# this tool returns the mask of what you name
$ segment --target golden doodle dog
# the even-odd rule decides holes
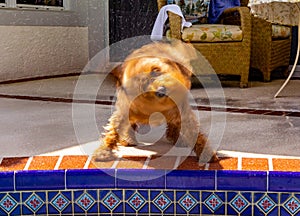
[[[154,42],[134,51],[125,59],[124,63],[113,70],[112,73],[117,79],[117,98],[115,106],[115,110],[109,120],[108,125],[104,127],[106,131],[103,138],[103,144],[94,152],[95,160],[105,160],[113,155],[112,151],[119,145],[128,146],[132,146],[137,144],[137,142],[135,134],[140,125],[146,125],[157,126],[165,123],[167,125],[165,137],[176,146],[188,146],[194,151],[201,162],[215,161],[218,159],[215,152],[210,146],[206,138],[200,131],[200,125],[189,103],[188,95],[191,85],[192,68],[189,63],[191,56],[195,56],[195,51],[191,46],[178,42]]]

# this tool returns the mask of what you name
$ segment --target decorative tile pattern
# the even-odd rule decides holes
[[[150,190],[150,196],[149,201],[151,201],[150,206],[150,212],[151,214],[168,215],[175,215],[175,204],[176,206],[175,198],[175,194],[173,190]]]
[[[102,201],[105,206],[112,211],[114,209],[120,204],[121,200],[112,192],[108,193],[104,199],[102,200],[104,201]]]
[[[61,212],[70,204],[70,200],[67,199],[69,198],[67,198],[62,194],[60,193],[50,201],[50,204],[52,204],[52,206],[56,208],[59,212]]]
[[[258,206],[260,210],[266,214],[267,214],[273,210],[276,206],[276,204],[268,195],[264,195],[257,203],[256,205]]]
[[[135,193],[134,193],[128,201],[129,205],[137,211],[141,209],[146,202],[145,198],[140,194],[137,192]]]
[[[281,193],[265,192],[257,192],[252,194],[252,198],[253,198],[252,202],[253,208],[253,215],[281,215],[280,212],[281,209],[283,209],[282,204],[280,204],[281,199]],[[274,205],[271,204],[273,203]]]
[[[124,195],[124,203],[125,209],[122,211],[127,213],[125,214],[131,214],[129,213],[136,214],[148,214],[149,216],[149,190],[125,190]]]
[[[83,210],[88,211],[95,203],[96,202],[94,198],[86,192],[85,192],[76,200],[76,204],[82,208]]]
[[[171,216],[198,215],[238,215],[242,216],[273,215],[289,216],[294,215],[300,215],[300,193],[298,187],[300,183],[300,173],[284,172],[215,171],[203,172],[205,178],[213,179],[214,189],[197,188],[196,182],[188,186],[188,180],[192,181],[201,176],[202,171],[182,173],[177,171],[168,173],[163,170],[156,172],[151,172],[152,176],[165,173],[165,176],[159,175],[159,181],[154,178],[153,182],[147,181],[134,182],[127,188],[121,187],[130,180],[118,181],[118,174],[126,178],[126,169],[121,172],[110,170],[113,177],[101,171],[69,171],[63,172],[16,172],[4,175],[5,179],[13,179],[14,189],[10,191],[0,191],[0,215],[102,215],[106,216],[111,215],[120,216],[125,214],[129,216],[138,215],[167,215]],[[133,178],[137,175],[140,179],[147,174],[147,169],[140,173],[136,170],[129,172]],[[51,182],[52,176],[59,174],[59,181]],[[179,184],[184,182],[186,188],[181,185],[177,189],[175,183],[177,179]],[[29,188],[36,188],[29,190],[26,183],[33,179]],[[259,186],[255,185],[259,180],[264,180]],[[102,180],[107,183],[107,188],[104,183],[96,183]],[[80,179],[76,181],[76,174],[80,175]],[[92,177],[85,182],[84,177]],[[242,182],[243,186],[235,185]],[[154,182],[159,185],[156,189]],[[58,189],[53,188],[57,183]],[[144,182],[150,187],[145,187]],[[87,184],[81,186],[83,182]]]
[[[25,202],[24,204],[34,213],[36,213],[43,205],[45,203],[37,194],[33,193],[33,194],[29,196],[29,197]]]
[[[298,211],[299,213],[300,207],[300,203],[298,199],[294,196],[291,196],[283,205],[283,206],[291,215],[295,215]]]
[[[185,214],[194,215],[199,215],[199,214],[201,210],[201,203],[200,196],[201,192],[197,190],[187,190],[189,191],[181,190],[176,190],[175,195],[175,204],[176,202],[175,208],[176,214],[181,215],[187,215]]]
[[[48,214],[51,215],[68,214],[72,214],[73,210],[73,205],[74,201],[72,200],[76,200],[81,194],[76,197],[76,198],[72,196],[72,191],[65,190],[63,191],[48,191],[47,196],[48,208]],[[80,207],[77,208],[79,208],[83,211]],[[78,206],[76,205],[75,205],[76,207]]]
[[[127,190],[117,190],[119,189],[109,190],[102,189],[100,190],[99,191],[99,200],[100,200],[99,204],[100,212],[104,214],[112,215],[116,215],[124,212],[124,204],[128,209],[128,205],[131,210],[132,210],[132,206],[131,208],[127,200],[127,202],[123,201],[126,200],[126,196],[125,198],[123,198],[125,194],[130,194],[127,198],[128,200],[132,193],[132,190],[131,190],[127,192]],[[135,212],[137,211],[131,211],[131,213]]]
[[[212,193],[204,202],[204,203],[211,211],[213,213],[219,209],[224,203],[215,193]]]
[[[250,203],[240,194],[239,194],[235,196],[233,200],[229,203],[234,209],[237,213],[241,214],[247,207]]]
[[[18,204],[16,200],[11,196],[8,194],[7,194],[1,199],[0,203],[0,207],[8,214],[9,214],[16,208]]]
[[[159,194],[153,201],[153,202],[157,208],[158,207],[162,212],[164,211],[170,206],[172,202],[170,198],[164,193],[163,192]]]
[[[300,211],[300,193],[262,192],[218,191],[180,190],[172,191],[173,190],[150,189],[146,190],[122,189],[107,190],[99,189],[76,191],[69,190],[55,191],[35,191],[31,192],[25,191],[18,193],[0,193],[0,215],[74,215],[75,213],[79,215],[84,215],[88,214],[95,215],[99,214],[104,215],[129,215],[170,215],[174,216],[195,215],[238,215],[242,216],[273,215],[281,215],[285,216],[298,215]],[[98,206],[98,199],[102,206]],[[22,207],[20,212],[20,205]]]
[[[72,211],[77,213],[83,215],[95,214],[99,212],[99,207],[98,202],[99,198],[98,194],[98,190],[74,190],[76,191],[72,191],[72,204],[73,202],[72,208],[75,210],[72,210]],[[69,211],[65,211],[66,214]],[[68,206],[66,210],[69,208]]]
[[[191,195],[188,193],[186,193],[179,201],[180,206],[188,212],[193,209],[196,205],[197,204],[197,200]]]

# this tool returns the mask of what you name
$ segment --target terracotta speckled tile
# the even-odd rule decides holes
[[[272,160],[273,164],[273,170],[276,171],[295,171],[299,172],[300,170],[300,160],[298,159],[277,159],[275,158]]]
[[[34,156],[28,168],[28,170],[52,170],[54,169],[59,157],[60,156]]]
[[[266,158],[242,158],[242,170],[252,170],[267,171],[269,170],[268,159]]]
[[[12,171],[23,170],[26,165],[27,161],[28,161],[28,157],[20,157],[18,158],[4,158],[1,163],[0,166],[0,171]]]
[[[163,157],[157,156],[152,156],[148,164],[147,169],[173,169],[176,161],[177,159],[177,157],[173,156],[161,156]]]
[[[274,158],[270,162],[268,158],[241,158],[241,163],[239,168],[238,166],[238,158],[232,157],[219,158],[221,160],[215,163],[210,163],[206,165],[199,164],[195,156],[184,157],[170,156],[152,156],[150,159],[145,156],[124,156],[115,163],[117,161],[100,161],[94,162],[93,159],[89,161],[87,156],[83,155],[77,156],[68,155],[62,157],[59,163],[59,156],[34,156],[29,164],[29,158],[25,157],[13,158],[3,158],[0,165],[0,171],[13,171],[22,170],[26,167],[29,170],[52,170],[57,168],[60,169],[82,169],[84,168],[93,169],[97,168],[102,169],[108,169],[112,168],[123,169],[125,168],[140,169],[144,168],[149,169],[172,169],[176,168],[180,170],[203,170],[207,168],[210,170],[235,170],[239,169],[253,171],[267,171],[270,169],[276,171],[295,171],[300,172],[300,159],[294,159]]]
[[[88,158],[88,156],[64,156],[59,166],[59,169],[83,169]]]
[[[204,165],[200,165],[198,162],[197,158],[194,156],[188,156],[190,157],[182,158],[181,157],[181,161],[180,164],[177,169],[182,170],[202,170],[206,167]]]
[[[219,158],[221,159],[217,162],[211,163],[209,165],[209,170],[237,170],[238,166],[238,159],[236,158],[231,158],[228,157],[224,158]]]
[[[143,168],[145,162],[147,158],[148,157],[142,157],[144,156],[139,157],[127,156],[123,156],[119,161],[116,168],[132,168],[139,169]]]
[[[100,168],[107,169],[108,169],[112,167],[115,161],[95,161],[92,157],[92,159],[88,166],[88,169],[93,169],[97,168],[102,169]]]

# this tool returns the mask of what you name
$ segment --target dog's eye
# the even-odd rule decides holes
[[[159,72],[160,70],[160,68],[155,66],[151,68],[151,71],[155,72]]]
[[[165,96],[166,96],[166,91],[167,91],[166,87],[162,86],[160,87],[158,87],[157,91],[155,93],[156,96],[161,98]]]
[[[159,71],[151,71],[150,74],[151,77],[156,77],[161,75],[162,73]]]

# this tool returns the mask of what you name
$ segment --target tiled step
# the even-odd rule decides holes
[[[290,158],[274,156],[264,157],[245,157],[220,157],[220,161],[213,163],[199,164],[195,156],[184,157],[178,156],[165,156],[161,157],[157,156],[123,156],[114,161],[106,161],[94,163],[91,156],[83,155],[66,155],[60,156],[40,156],[11,158],[3,158],[0,164],[0,171],[34,170],[52,170],[75,169],[92,169],[96,168],[105,169],[151,169],[160,169],[197,170],[237,170],[260,171],[289,171],[296,172],[300,171],[300,158]]]

